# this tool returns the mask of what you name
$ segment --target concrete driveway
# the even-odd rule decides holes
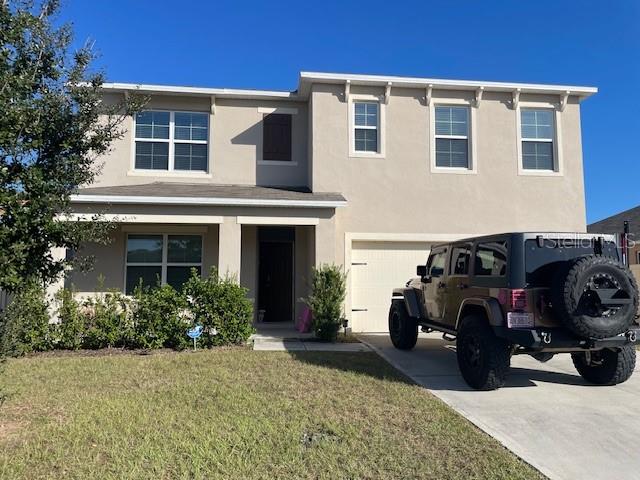
[[[409,352],[395,350],[386,334],[366,334],[359,337],[387,360],[419,384],[425,387],[477,426],[498,440],[509,449],[552,479],[640,479],[640,371],[624,384],[612,387],[598,387],[586,384],[574,369],[569,355],[558,355],[544,365],[528,356],[513,356],[511,375],[504,388],[490,392],[478,392],[470,389],[458,373],[454,343],[443,341],[438,334],[421,334],[415,349]]]

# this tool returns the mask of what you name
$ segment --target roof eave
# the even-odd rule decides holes
[[[120,83],[105,83],[101,86],[104,90],[122,93],[127,92],[133,92],[143,94],[163,94],[177,96],[195,96],[223,98],[258,99],[299,101],[303,100],[297,92],[262,90],[215,88],[193,87],[163,85],[145,84]]]
[[[203,206],[229,206],[252,207],[288,207],[311,208],[339,208],[347,205],[346,200],[317,200],[309,199],[305,200],[283,199],[245,198],[201,197],[171,197],[127,195],[87,195],[77,194],[70,197],[72,203],[81,204],[134,204],[157,205],[180,205]]]
[[[314,72],[300,72],[298,93],[306,98],[313,83],[328,83],[339,84],[349,82],[353,85],[385,86],[389,85],[408,88],[424,88],[430,86],[435,89],[468,90],[472,91],[482,87],[485,91],[508,92],[513,92],[518,90],[522,93],[553,94],[563,95],[567,93],[582,98],[586,98],[598,92],[596,87],[585,86],[538,84],[503,82],[455,80],[428,78],[350,74]]]

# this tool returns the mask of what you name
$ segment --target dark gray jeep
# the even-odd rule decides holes
[[[466,382],[475,389],[492,390],[503,385],[508,374],[511,355],[528,354],[543,362],[560,353],[570,353],[577,370],[583,378],[594,384],[611,385],[627,381],[635,368],[636,350],[640,329],[637,322],[638,291],[634,275],[621,263],[614,236],[564,233],[509,233],[468,239],[433,247],[426,264],[417,266],[418,278],[408,281],[405,287],[394,290],[389,316],[389,332],[395,348],[410,350],[416,345],[419,326],[424,331],[441,331],[446,340],[455,340],[459,369]]]

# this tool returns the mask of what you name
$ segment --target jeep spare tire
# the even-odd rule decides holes
[[[565,268],[559,271],[552,287],[552,301],[553,309],[567,328],[580,337],[598,339],[615,336],[627,331],[633,322],[638,308],[638,292],[635,278],[627,267],[613,258],[598,256],[585,256],[574,260]]]

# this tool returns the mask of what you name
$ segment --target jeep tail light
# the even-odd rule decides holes
[[[511,309],[516,310],[526,310],[528,305],[527,298],[527,294],[526,290],[522,289],[512,289],[510,293],[510,305]]]

